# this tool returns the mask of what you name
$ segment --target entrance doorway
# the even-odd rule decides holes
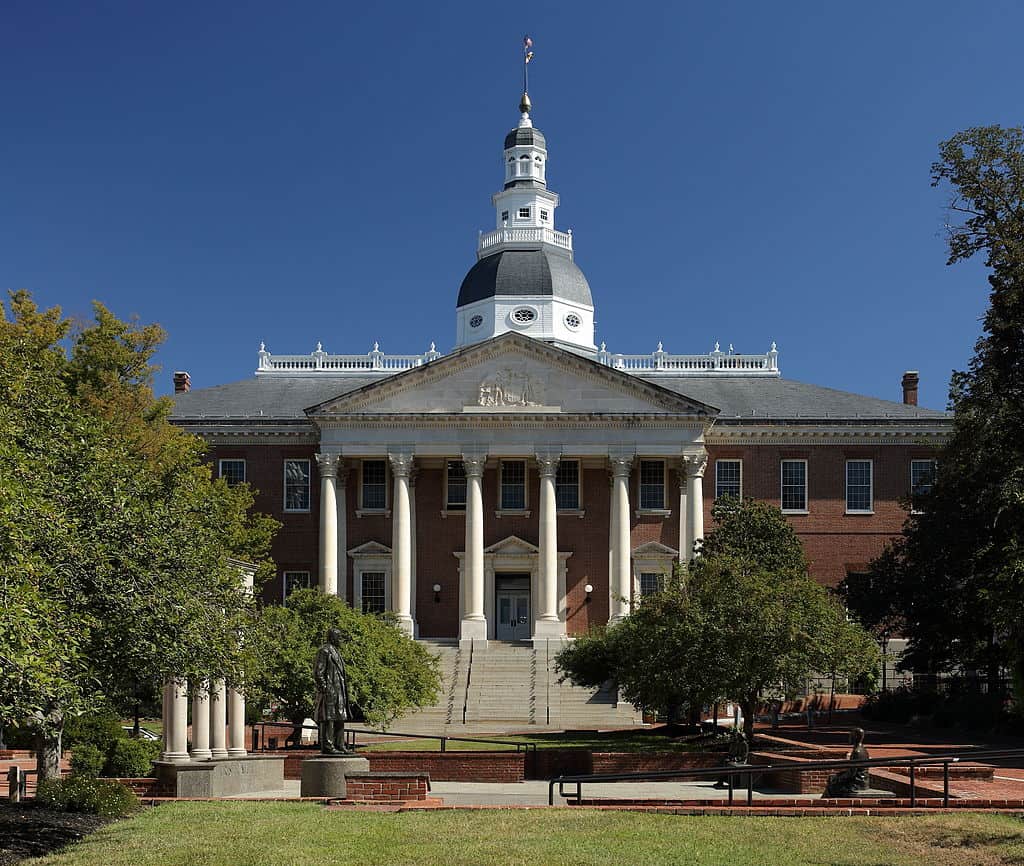
[[[500,574],[495,576],[495,588],[496,616],[495,639],[507,641],[528,640],[531,636],[530,587],[531,578],[529,574]]]

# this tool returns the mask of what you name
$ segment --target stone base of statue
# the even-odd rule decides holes
[[[316,797],[345,798],[347,792],[346,775],[360,772],[364,773],[369,772],[369,759],[352,755],[320,755],[303,760],[301,769],[300,797]]]

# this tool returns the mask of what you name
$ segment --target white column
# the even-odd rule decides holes
[[[338,523],[337,500],[337,469],[340,455],[329,453],[317,453],[316,457],[321,481],[320,498],[320,537],[319,542],[320,574],[319,585],[322,592],[328,595],[338,595]]]
[[[681,461],[676,470],[679,486],[678,528],[679,538],[679,559],[682,564],[689,561],[692,551],[689,532],[689,516],[687,506],[688,491],[687,480],[687,467],[685,461]]]
[[[465,553],[463,563],[463,574],[465,594],[465,608],[460,631],[460,641],[487,640],[487,623],[484,611],[484,549],[482,477],[487,455],[473,454],[463,454],[467,486]]]
[[[163,716],[164,751],[161,756],[161,760],[180,762],[189,760],[187,745],[187,727],[188,697],[186,683],[182,680],[176,679],[168,682],[164,687]]]
[[[612,548],[612,573],[609,580],[610,590],[610,610],[609,623],[618,623],[629,613],[631,594],[630,590],[631,578],[631,531],[629,496],[629,481],[633,460],[631,456],[612,456],[610,460],[613,482],[611,504],[611,518],[613,539]]]
[[[539,596],[535,602],[537,610],[534,626],[534,641],[562,637],[565,633],[564,623],[560,622],[558,614],[558,570],[557,515],[555,482],[560,455],[536,454],[540,479],[539,514]]]
[[[227,708],[225,685],[224,680],[219,678],[211,680],[210,695],[210,746],[212,759],[227,758],[226,736]]]
[[[245,701],[244,696],[238,688],[229,688],[227,694],[228,738],[227,747],[228,757],[244,757],[247,753],[245,742]]]
[[[348,601],[347,510],[346,484],[348,471],[343,458],[339,458],[336,475],[336,483],[337,545],[338,579],[337,595],[344,600]]]
[[[687,509],[688,539],[691,547],[687,551],[688,559],[693,559],[692,545],[704,538],[704,508],[702,482],[707,463],[707,455],[706,450],[689,455],[685,455],[683,459],[687,472],[687,484],[688,488]]]
[[[414,626],[414,636],[418,637],[417,600],[418,591],[417,586],[417,525],[416,484],[418,472],[417,468],[414,464],[409,477],[410,527],[410,613]]]
[[[410,635],[415,631],[411,613],[411,522],[409,476],[413,465],[413,458],[411,454],[389,454],[394,484],[392,511],[393,520],[392,569],[394,610],[399,627]]]
[[[207,680],[196,682],[193,692],[192,709],[192,739],[191,758],[195,761],[209,760],[212,756],[210,745],[211,722],[210,709],[210,698]]]

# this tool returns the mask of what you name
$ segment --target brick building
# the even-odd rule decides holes
[[[935,449],[950,428],[948,415],[916,406],[917,374],[904,374],[902,404],[784,379],[775,345],[759,356],[715,350],[699,355],[613,353],[594,340],[594,306],[588,282],[574,260],[573,235],[554,229],[559,197],[546,186],[547,141],[532,123],[525,94],[519,124],[504,138],[504,186],[494,196],[496,228],[480,236],[477,255],[458,292],[455,348],[447,354],[389,355],[375,349],[364,355],[274,355],[261,346],[255,376],[239,382],[191,391],[187,373],[176,374],[174,422],[209,440],[215,473],[257,489],[257,507],[284,523],[273,550],[279,576],[263,590],[267,600],[282,600],[294,587],[318,586],[367,611],[392,609],[405,629],[424,638],[547,642],[620,617],[701,539],[716,496],[745,495],[780,505],[803,541],[816,579],[831,586],[875,557],[904,522],[900,500],[930,484]]]

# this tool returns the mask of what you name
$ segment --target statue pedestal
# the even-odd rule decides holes
[[[343,755],[337,756],[322,755],[306,759],[302,762],[301,773],[300,797],[316,797],[345,798],[347,791],[345,775],[360,772],[365,773],[369,772],[369,759],[355,756]]]

